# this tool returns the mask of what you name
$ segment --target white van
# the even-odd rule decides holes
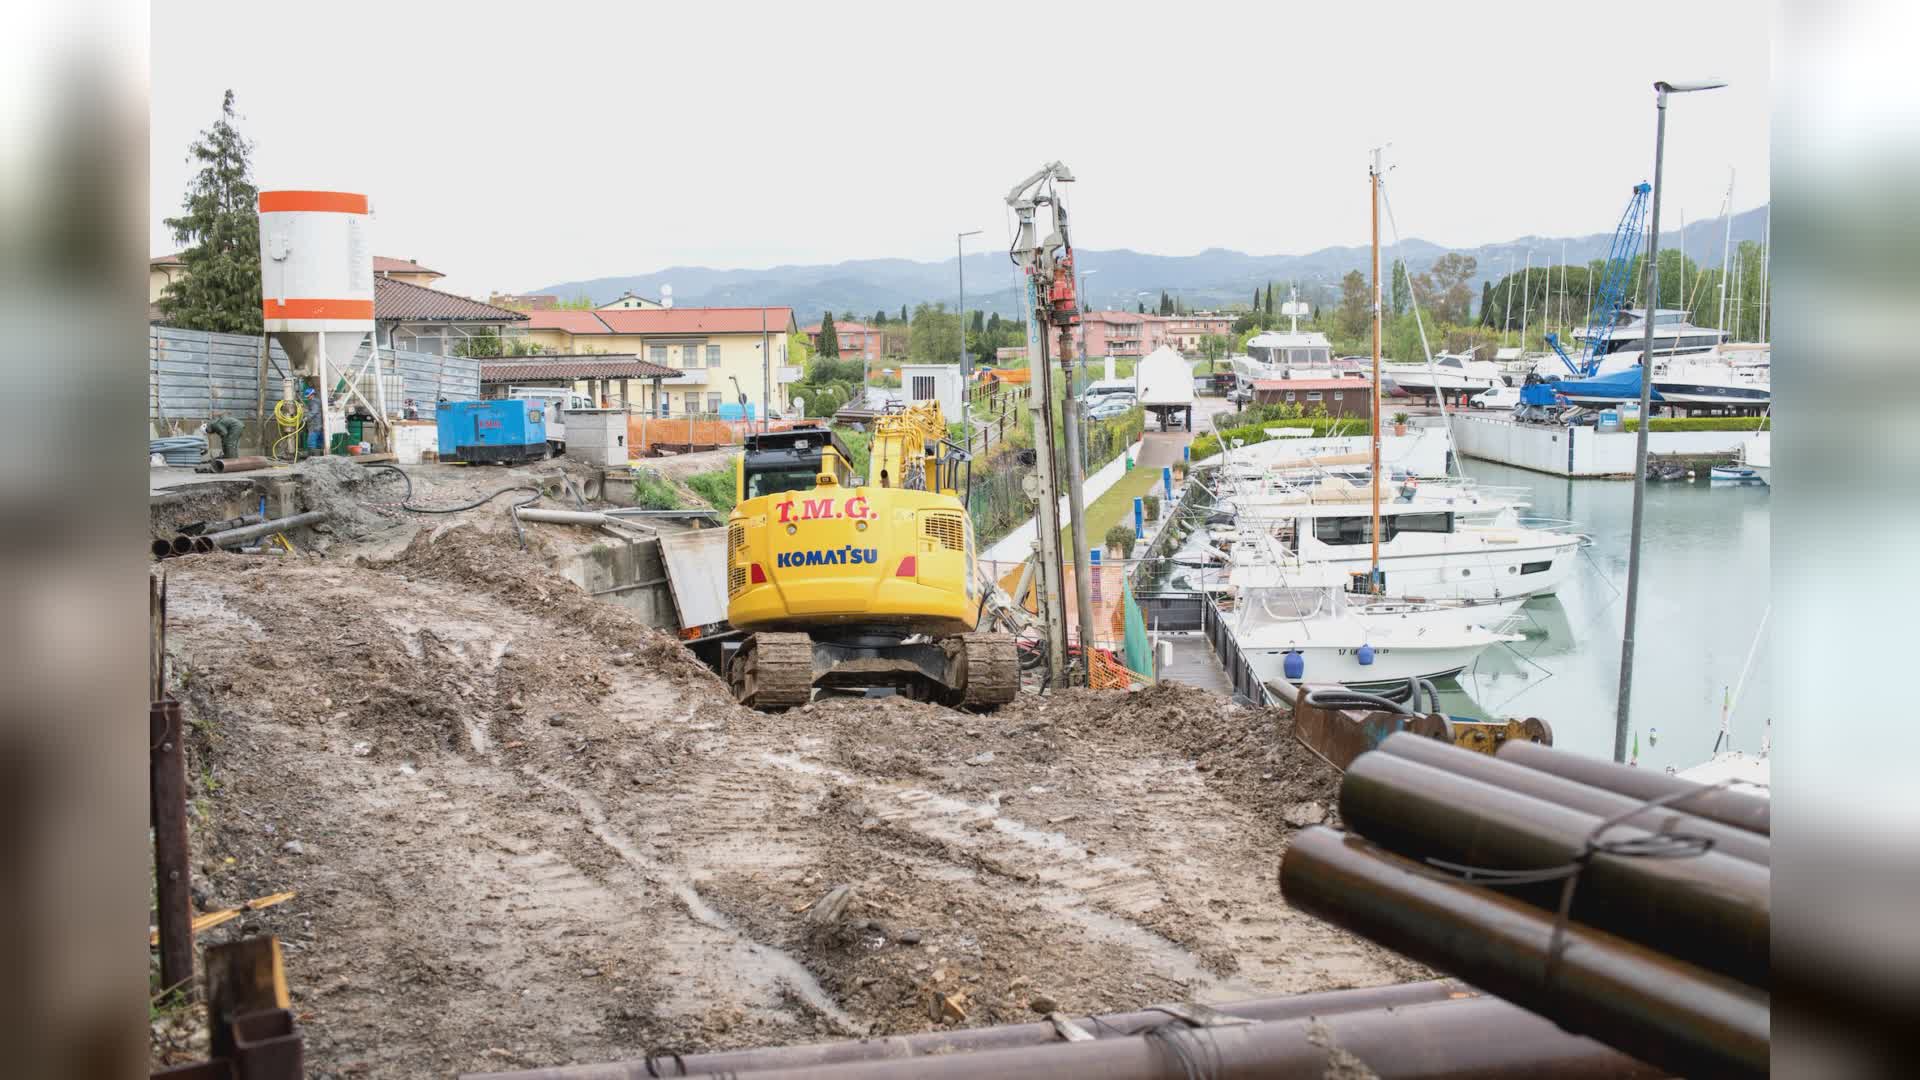
[[[585,411],[599,408],[590,397],[565,387],[509,387],[508,396],[515,399],[544,401],[547,405],[546,428],[549,443],[555,454],[565,451],[565,414],[569,411]]]
[[[1475,407],[1485,409],[1502,409],[1511,410],[1520,403],[1520,388],[1504,385],[1496,385],[1470,398],[1470,403]]]

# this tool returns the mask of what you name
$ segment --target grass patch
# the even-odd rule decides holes
[[[1696,418],[1658,417],[1653,418],[1650,431],[1742,431],[1755,432],[1771,430],[1771,416],[1744,417],[1700,417]],[[1629,418],[1622,421],[1622,430],[1629,432],[1639,431],[1639,418]]]
[[[657,510],[673,510],[682,508],[680,497],[671,484],[651,471],[641,471],[634,474],[634,494],[636,506],[642,509]]]
[[[717,511],[723,514],[729,513],[736,504],[736,481],[733,469],[728,466],[718,469],[686,477],[685,485]]]
[[[1159,490],[1161,472],[1159,468],[1138,466],[1125,473],[1113,486],[1085,508],[1084,527],[1090,543],[1100,543],[1109,531],[1117,526],[1124,526],[1131,534],[1133,521],[1133,500]],[[1070,524],[1062,530],[1062,550],[1072,552]]]

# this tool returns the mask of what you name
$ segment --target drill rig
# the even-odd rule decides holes
[[[808,703],[815,689],[850,690],[889,687],[913,698],[984,710],[1012,700],[1020,686],[1014,638],[1006,633],[976,632],[985,600],[977,579],[973,528],[961,498],[971,465],[966,450],[947,440],[945,419],[937,402],[922,402],[878,417],[870,449],[871,484],[854,476],[848,448],[825,426],[749,435],[736,463],[736,506],[728,522],[728,619],[748,635],[724,665],[736,701],[770,712]]]

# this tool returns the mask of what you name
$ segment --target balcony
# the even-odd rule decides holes
[[[776,383],[783,385],[799,382],[804,376],[804,367],[792,365],[783,365],[776,368]]]

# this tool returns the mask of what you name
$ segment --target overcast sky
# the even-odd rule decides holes
[[[956,231],[981,227],[983,248],[1007,241],[1006,188],[1051,158],[1070,165],[1076,245],[1178,255],[1215,247],[1275,255],[1367,240],[1367,149],[1388,142],[1389,189],[1402,233],[1452,245],[1612,230],[1633,183],[1652,177],[1654,79],[1727,78],[1729,89],[1674,99],[1669,111],[1663,227],[1716,214],[1733,168],[1736,210],[1767,200],[1770,6],[1744,2],[1615,2],[1599,7],[1525,3],[1399,2],[1335,5],[1160,3],[768,4],[336,3],[320,8],[259,3],[161,5],[152,15],[152,252],[175,250],[161,219],[178,209],[191,140],[216,118],[223,89],[234,88],[260,187],[351,190],[372,196],[378,253],[416,259],[449,275],[443,285],[469,295],[685,264],[735,268],[879,257],[950,258]]]

